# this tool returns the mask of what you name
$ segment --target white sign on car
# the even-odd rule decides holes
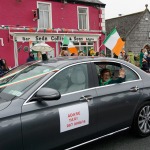
[[[87,103],[83,103],[81,104],[77,104],[72,106],[62,107],[64,108],[59,108],[60,124],[60,132],[63,132],[73,129],[83,126],[90,124],[89,123],[89,112],[88,105]]]

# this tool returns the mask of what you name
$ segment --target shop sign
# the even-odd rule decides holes
[[[31,41],[46,42],[51,42],[49,41],[54,42],[59,41],[59,42],[63,41],[64,35],[27,35],[23,34],[25,35],[19,35],[15,36],[15,38],[19,43],[19,41],[22,42],[20,41],[26,42]],[[77,41],[75,42],[80,41],[97,41],[98,37],[99,36],[89,35],[65,35],[72,41]]]

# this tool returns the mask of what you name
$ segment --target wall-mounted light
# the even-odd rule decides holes
[[[39,8],[38,8],[34,10],[32,10],[33,14],[33,18],[34,16],[33,21],[35,21],[39,19]]]
[[[67,4],[68,3],[67,0],[64,0],[64,4]]]

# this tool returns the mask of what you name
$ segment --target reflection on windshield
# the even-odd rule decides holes
[[[39,81],[42,77],[55,70],[55,68],[51,66],[42,66],[38,64],[33,64],[33,65],[15,68],[15,70],[10,71],[8,76],[8,74],[2,78],[0,80],[0,92],[6,93],[9,94],[16,96],[20,96],[22,94],[33,85]]]
[[[17,67],[13,69],[6,74],[2,77],[0,79],[0,83],[4,82],[2,81],[7,78],[8,81],[8,77],[11,77],[25,69],[30,66],[35,64],[39,62],[40,61],[35,61],[37,62],[25,64]]]

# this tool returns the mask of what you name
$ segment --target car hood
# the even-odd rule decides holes
[[[2,99],[0,97],[0,111],[4,109],[10,105],[11,101],[6,101],[8,100]]]
[[[4,93],[0,93],[0,111],[4,109],[9,106],[12,101],[12,100],[14,97],[14,96]]]

